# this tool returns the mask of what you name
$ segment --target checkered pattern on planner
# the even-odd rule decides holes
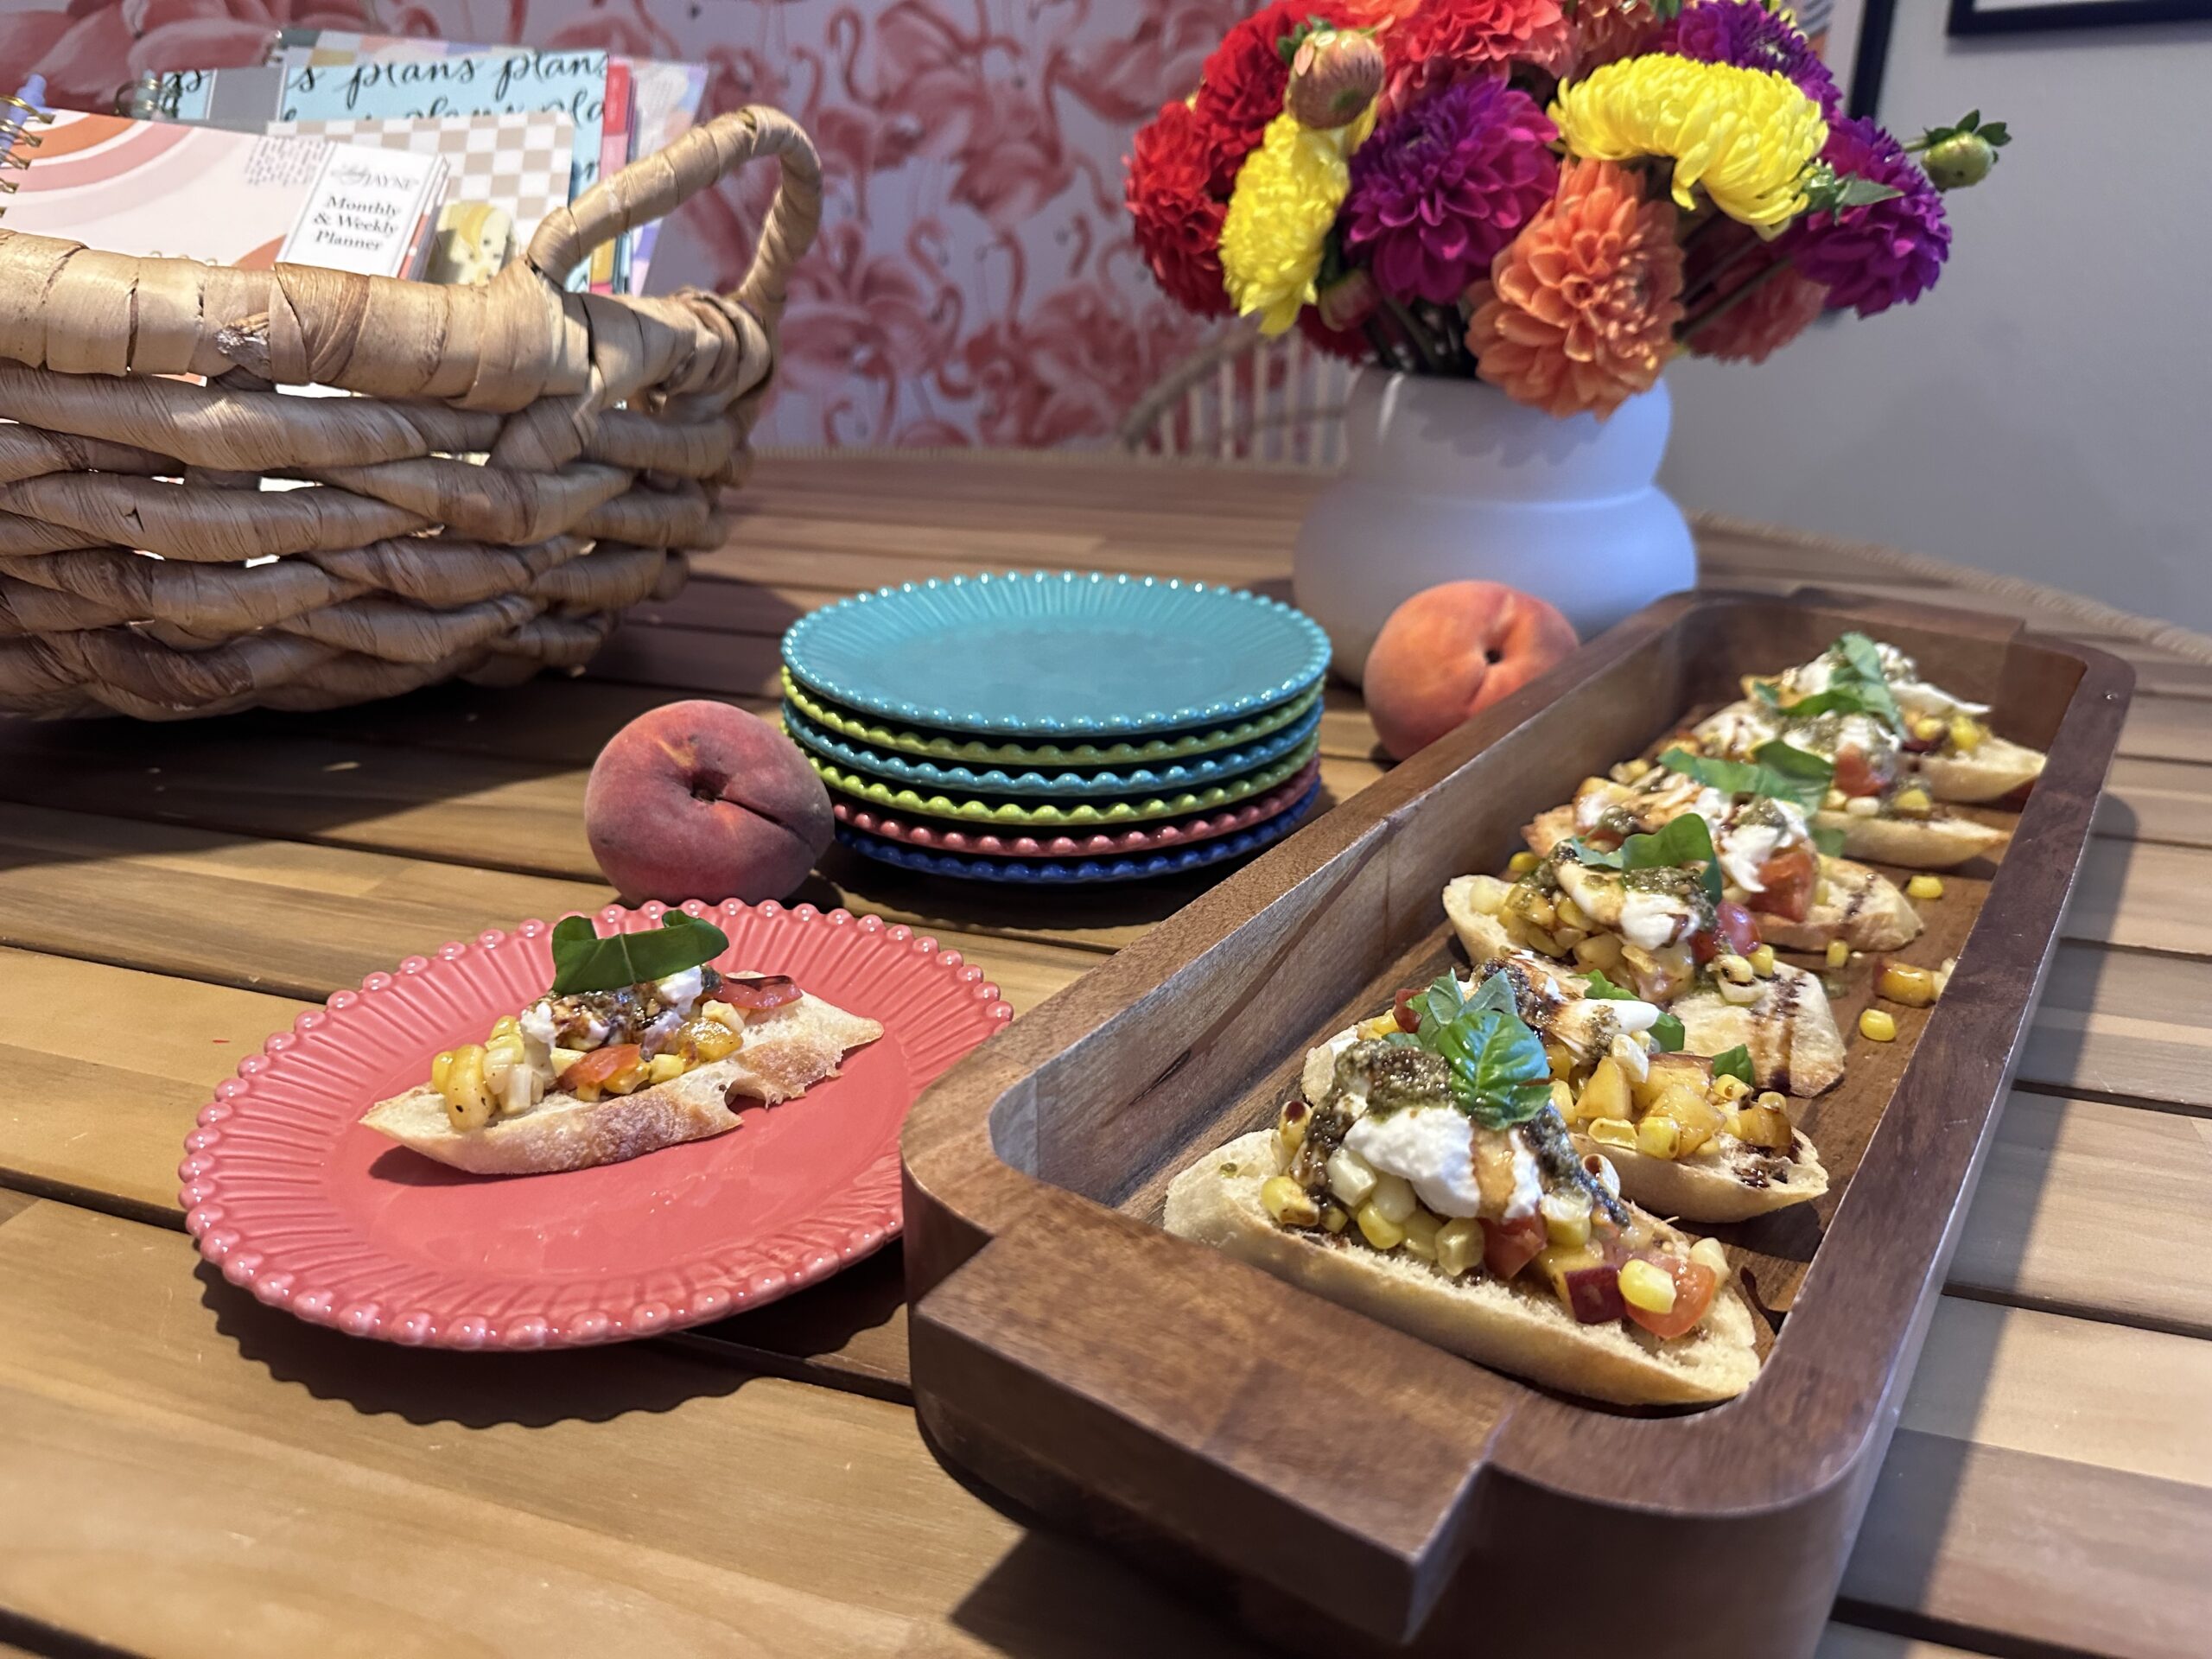
[[[437,155],[446,162],[449,176],[447,200],[482,202],[506,212],[515,225],[518,243],[525,245],[545,218],[567,201],[573,149],[573,122],[558,112],[528,111],[484,116],[309,120],[276,124],[271,131],[322,137],[334,140]]]
[[[724,528],[714,493],[746,477],[748,435],[769,382],[790,272],[819,223],[820,166],[806,134],[779,112],[757,106],[714,119],[548,215],[522,257],[484,285],[441,287],[287,264],[255,271],[105,254],[68,241],[0,231],[0,712],[180,718],[258,706],[315,709],[385,696],[456,675],[497,683],[588,658],[624,606],[681,582],[684,550],[720,545]],[[750,271],[735,292],[636,300],[565,293],[556,281],[604,239],[663,214],[755,157],[779,162],[781,179]],[[352,397],[282,396],[277,385],[334,385]],[[261,490],[264,476],[302,481],[307,488]]]

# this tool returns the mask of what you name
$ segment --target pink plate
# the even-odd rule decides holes
[[[472,1177],[423,1158],[358,1124],[369,1106],[425,1078],[431,1057],[542,995],[552,975],[549,925],[533,919],[372,976],[269,1039],[202,1110],[180,1170],[188,1229],[228,1280],[311,1322],[402,1343],[471,1349],[577,1346],[675,1330],[769,1302],[836,1271],[896,1236],[900,1226],[899,1128],[918,1093],[1013,1015],[982,969],[908,928],[834,909],[691,903],[682,908],[715,921],[733,941],[719,968],[790,973],[805,990],[884,1025],[885,1036],[848,1058],[842,1074],[784,1107],[746,1109],[739,1129],[613,1166],[507,1179]],[[611,906],[595,918],[602,933],[657,927],[665,907],[655,902],[634,912]]]
[[[861,803],[835,798],[832,808],[838,821],[896,842],[948,852],[1007,857],[1097,856],[1140,853],[1198,842],[1234,833],[1277,817],[1300,799],[1319,774],[1318,758],[1275,789],[1243,803],[1210,813],[1111,831],[1054,836],[1005,835],[957,827],[945,821],[919,821],[877,811]]]

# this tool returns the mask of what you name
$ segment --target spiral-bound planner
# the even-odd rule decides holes
[[[40,107],[35,85],[1,105],[0,147],[8,149],[8,229],[73,241],[114,254],[184,258],[252,270],[289,262],[379,276],[410,275],[428,245],[427,227],[442,200],[447,168],[440,157],[356,146],[314,137],[279,137]]]
[[[29,129],[34,124],[50,124],[54,117],[44,106],[46,90],[43,76],[34,75],[13,95],[0,95],[0,193],[13,196],[19,189],[18,181],[8,174],[28,168],[43,139]],[[0,214],[4,214],[6,204],[0,202]]]

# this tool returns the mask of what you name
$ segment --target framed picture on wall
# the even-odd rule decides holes
[[[1999,34],[2033,30],[2089,29],[2113,25],[2212,20],[2212,0],[1951,0],[1947,31],[1954,36]]]
[[[1799,22],[1844,90],[1846,111],[1854,117],[1877,117],[1897,0],[1819,0],[1797,7]]]

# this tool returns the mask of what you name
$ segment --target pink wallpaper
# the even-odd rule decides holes
[[[798,118],[821,147],[830,184],[823,236],[799,272],[787,324],[785,378],[758,438],[766,443],[1051,445],[1101,440],[1141,391],[1199,341],[1204,327],[1158,295],[1130,240],[1119,200],[1129,133],[1168,97],[1195,86],[1200,60],[1244,6],[1239,0],[5,0],[0,6],[0,91],[40,70],[61,100],[104,106],[118,83],[143,70],[253,60],[269,29],[293,22],[538,45],[602,45],[637,54],[710,64],[709,110],[767,101]],[[653,285],[732,283],[743,267],[767,181],[746,178],[685,207],[664,241]]]

